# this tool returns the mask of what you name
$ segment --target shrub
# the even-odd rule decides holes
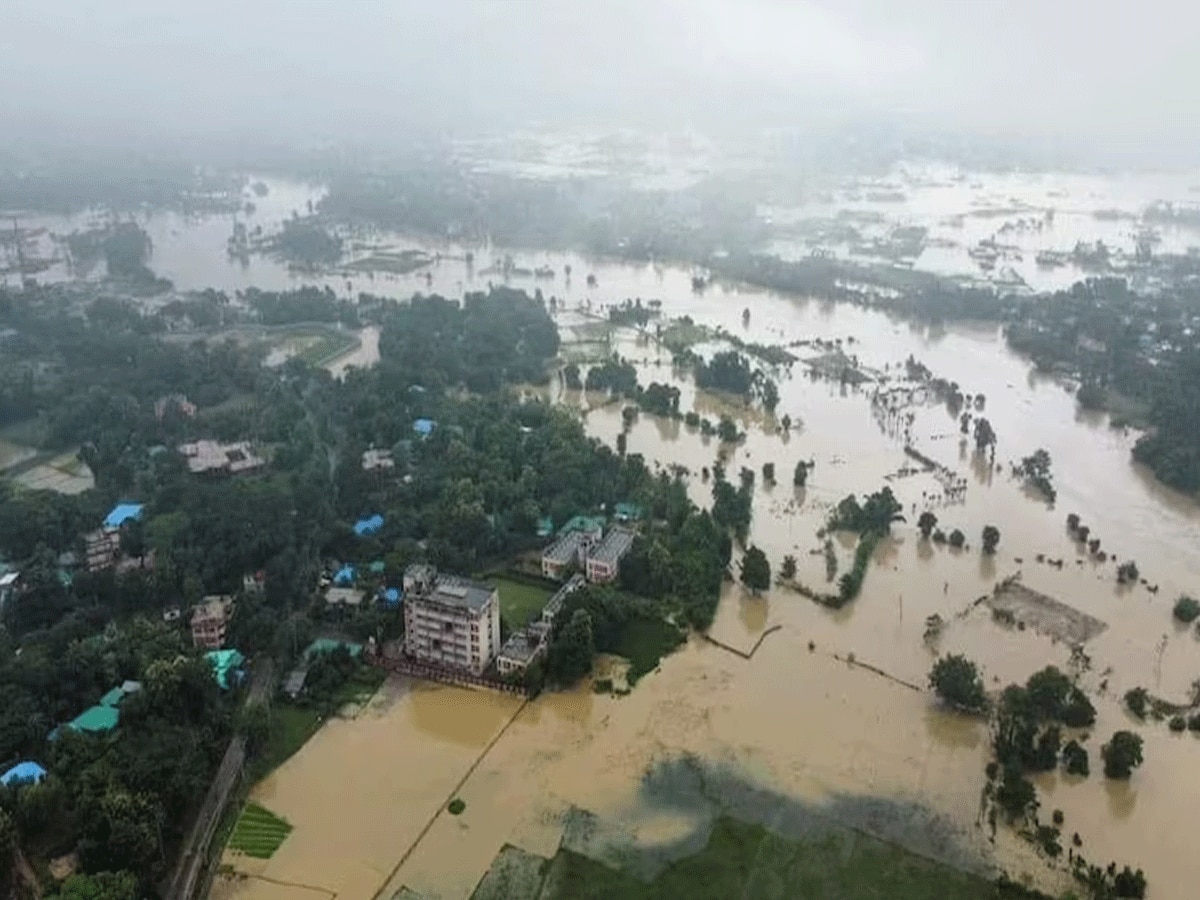
[[[449,803],[446,810],[452,815],[458,816],[465,810],[466,806],[465,802],[460,798],[454,798]]]
[[[1186,729],[1187,725],[1186,721],[1182,715],[1174,715],[1169,721],[1169,727],[1171,731],[1177,733],[1182,732]]]

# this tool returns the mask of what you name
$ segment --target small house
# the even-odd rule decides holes
[[[118,530],[129,521],[140,520],[144,505],[135,503],[118,503],[103,521],[103,528],[110,531]]]
[[[37,784],[45,779],[47,772],[40,764],[32,761],[21,761],[0,775],[0,785],[7,787],[17,787],[23,784]]]
[[[383,528],[384,522],[384,517],[378,513],[361,519],[353,526],[354,533],[359,537],[363,537],[375,535]]]
[[[620,561],[632,547],[634,536],[633,532],[620,528],[613,528],[594,549],[588,552],[586,563],[587,579],[594,583],[611,583],[618,578]]]

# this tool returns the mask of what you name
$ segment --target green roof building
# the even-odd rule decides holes
[[[80,716],[68,723],[68,727],[73,730],[88,733],[106,733],[114,729],[119,721],[119,711],[115,707],[104,705],[96,705],[83,712]]]
[[[644,512],[642,507],[632,503],[624,502],[622,503],[617,503],[614,510],[615,518],[620,522],[630,522],[637,521],[643,518]]]
[[[229,673],[242,665],[245,658],[237,649],[213,650],[206,653],[206,657],[213,668],[215,680],[222,689],[229,689]]]
[[[317,638],[306,649],[303,656],[306,661],[315,655],[329,653],[335,650],[340,646],[344,646],[352,657],[357,658],[361,656],[363,648],[361,644],[346,642],[328,638]]]
[[[605,523],[604,516],[588,516],[576,515],[559,529],[559,537],[576,532],[589,536],[598,541],[602,535]]]

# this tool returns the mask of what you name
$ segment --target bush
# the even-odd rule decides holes
[[[1186,729],[1187,725],[1186,721],[1182,715],[1174,715],[1169,721],[1169,727],[1171,731],[1177,733],[1182,732]]]
[[[949,536],[948,541],[951,546],[957,549],[961,549],[965,544],[965,536],[962,531],[958,529],[954,529]]]
[[[1175,618],[1182,623],[1190,623],[1200,617],[1200,602],[1190,596],[1184,595],[1178,598],[1173,609],[1173,614]]]
[[[465,802],[460,798],[454,798],[449,803],[446,810],[452,815],[458,816],[465,810],[466,806]]]
[[[1187,723],[1188,730],[1195,732],[1200,732],[1200,714],[1194,714],[1188,718]]]

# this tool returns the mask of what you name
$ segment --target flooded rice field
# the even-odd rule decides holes
[[[840,611],[827,610],[782,586],[755,598],[729,585],[711,637],[746,652],[775,625],[750,661],[695,639],[623,699],[576,693],[545,696],[516,712],[512,700],[438,687],[379,702],[358,722],[334,722],[259,790],[258,800],[292,820],[298,847],[271,860],[264,875],[237,883],[238,897],[276,897],[280,882],[315,884],[344,896],[389,898],[403,886],[432,897],[467,897],[505,842],[547,857],[561,845],[647,871],[697,848],[719,809],[755,819],[754,797],[782,797],[802,812],[757,812],[771,827],[784,828],[789,815],[830,817],[963,867],[989,872],[996,865],[1052,888],[1064,879],[1003,828],[993,844],[978,818],[990,743],[986,726],[939,711],[923,688],[936,654],[962,651],[979,662],[993,691],[1050,663],[1078,673],[1099,707],[1098,725],[1085,743],[1094,759],[1113,730],[1134,727],[1146,737],[1146,764],[1129,784],[1051,774],[1037,778],[1044,813],[1063,810],[1065,838],[1078,831],[1088,858],[1144,866],[1155,898],[1190,897],[1187,823],[1200,791],[1190,772],[1200,752],[1194,736],[1170,734],[1165,723],[1133,723],[1118,698],[1138,684],[1174,702],[1187,703],[1200,667],[1198,640],[1170,617],[1174,598],[1200,584],[1200,513],[1193,501],[1164,489],[1129,462],[1134,435],[1112,430],[1103,417],[1083,416],[1062,384],[1034,377],[994,328],[931,330],[865,311],[729,288],[694,295],[682,270],[594,266],[600,285],[558,316],[568,334],[606,301],[631,296],[662,299],[664,316],[685,314],[762,344],[837,338],[865,367],[899,378],[909,354],[977,396],[999,437],[994,466],[961,441],[956,418],[940,403],[913,404],[911,422],[879,412],[870,382],[857,388],[810,377],[801,362],[780,383],[782,399],[774,417],[706,395],[672,369],[670,354],[645,335],[616,329],[606,346],[639,364],[641,382],[666,381],[682,390],[680,409],[735,417],[748,438],[726,452],[730,477],[745,465],[758,471],[751,537],[777,566],[786,552],[796,555],[802,582],[823,584],[825,564],[817,531],[838,499],[890,485],[909,518],[878,548],[860,597]],[[700,471],[716,460],[720,442],[682,424],[641,413],[627,432],[628,449],[655,464],[685,466],[696,502],[710,501]],[[1026,587],[1090,622],[1084,656],[1073,656],[1061,617],[1021,614],[1030,627],[1000,624],[980,600],[1013,575]],[[1066,514],[1076,512],[1116,559],[1134,559],[1156,592],[1116,584],[1115,562],[1097,563],[1066,532]],[[554,385],[540,392],[584,411],[587,431],[612,444],[623,428],[621,406]],[[1010,477],[1008,464],[1040,447],[1050,451],[1059,499],[1052,507]],[[300,860],[330,827],[329,808],[340,809],[338,832],[371,831],[369,865],[363,851],[325,853],[317,870]],[[322,767],[357,766],[395,787],[348,796],[330,778],[327,796],[314,790]],[[968,536],[963,551],[920,540],[913,522],[926,507]],[[906,426],[912,446],[967,481],[962,496],[945,502],[943,483],[904,454]],[[673,789],[682,762],[725,789],[696,801],[695,778]],[[978,535],[990,523],[1003,535],[995,557],[981,555]],[[791,487],[791,471],[800,459],[816,462],[805,489]],[[926,618],[937,613],[948,623],[935,641],[925,641]],[[468,803],[461,817],[439,812],[453,795]],[[834,541],[841,571],[848,567],[853,545]],[[470,729],[473,741],[438,736],[437,729]],[[762,463],[775,463],[778,485],[762,484]],[[796,422],[788,435],[779,434],[777,416]],[[489,751],[484,749],[515,711],[516,717]],[[378,729],[379,742],[348,734]]]
[[[757,471],[751,541],[764,548],[774,568],[791,552],[805,584],[824,585],[827,561],[817,532],[839,499],[891,486],[908,517],[876,551],[860,596],[841,610],[828,610],[782,586],[755,597],[728,585],[710,636],[746,653],[771,629],[749,660],[695,637],[626,697],[594,696],[587,687],[524,704],[510,697],[394,680],[355,718],[330,721],[295,757],[254,789],[254,798],[296,828],[271,861],[227,858],[237,875],[220,879],[213,895],[258,900],[322,897],[389,900],[403,886],[431,897],[468,897],[505,842],[546,857],[561,845],[650,874],[674,857],[694,851],[721,809],[787,831],[814,817],[834,819],[974,871],[1002,867],[1052,888],[1064,880],[1003,828],[993,842],[979,815],[990,743],[986,725],[942,713],[923,687],[936,654],[962,651],[980,664],[993,691],[1050,663],[1079,674],[1100,712],[1087,746],[1095,774],[1085,780],[1054,774],[1037,778],[1043,814],[1062,809],[1064,839],[1078,831],[1088,859],[1144,867],[1154,900],[1190,897],[1199,868],[1186,847],[1193,810],[1200,804],[1200,744],[1191,733],[1171,734],[1164,722],[1134,723],[1118,699],[1132,686],[1184,705],[1200,672],[1200,640],[1170,616],[1175,597],[1200,590],[1200,507],[1154,482],[1129,459],[1135,434],[1111,429],[1105,417],[1081,413],[1063,384],[1036,376],[993,327],[928,328],[864,310],[717,284],[697,295],[685,268],[617,265],[570,254],[517,253],[521,267],[550,267],[553,278],[513,278],[512,284],[559,298],[564,334],[627,297],[661,300],[663,317],[685,316],[762,344],[836,340],[863,367],[899,380],[909,355],[976,397],[998,436],[994,463],[977,455],[945,404],[917,401],[892,414],[873,401],[877,384],[850,385],[810,377],[803,360],[820,352],[811,346],[794,349],[801,361],[780,377],[781,400],[773,417],[703,394],[672,368],[670,353],[643,334],[603,329],[603,345],[637,362],[642,383],[666,381],[681,389],[681,410],[733,415],[748,437],[725,452],[731,478],[743,465]],[[442,255],[412,274],[305,277],[256,257],[246,268],[225,259],[228,218],[194,223],[153,216],[154,269],[183,288],[284,288],[317,281],[338,290],[407,297],[416,291],[456,294],[486,287],[502,251],[445,246],[404,241]],[[627,449],[658,465],[687,467],[693,498],[707,504],[710,487],[699,474],[717,458],[720,444],[681,423],[642,414],[628,428]],[[1127,784],[1100,777],[1099,746],[1118,728],[1133,728],[1144,736],[1146,763]],[[582,411],[589,432],[613,445],[624,427],[620,405],[565,391],[555,381],[547,394]],[[1058,502],[1050,506],[1009,476],[1010,464],[1041,447],[1051,453]],[[920,540],[914,520],[926,508],[968,537],[962,551]],[[1111,557],[1097,562],[1066,530],[1067,513],[1077,513]],[[1136,560],[1149,586],[1118,586],[1115,561]],[[352,364],[368,365],[378,357],[378,334],[364,334]],[[977,546],[985,524],[1000,529],[999,550],[989,558]],[[271,185],[282,216],[309,198]],[[800,459],[816,463],[803,490],[792,488],[791,473]],[[905,455],[906,442],[944,468],[940,478]],[[985,602],[1002,581],[1016,576],[1022,589]],[[834,540],[840,572],[848,568],[854,546]],[[935,640],[925,639],[927,617],[937,614],[947,623]],[[947,474],[965,481],[965,491],[947,500]],[[992,617],[997,602],[1014,613],[1012,625]],[[762,483],[765,462],[775,463],[777,485]],[[467,803],[459,817],[443,809],[454,796]],[[1086,635],[1083,653],[1071,654],[1070,638]],[[777,428],[784,413],[795,423],[788,435]]]

